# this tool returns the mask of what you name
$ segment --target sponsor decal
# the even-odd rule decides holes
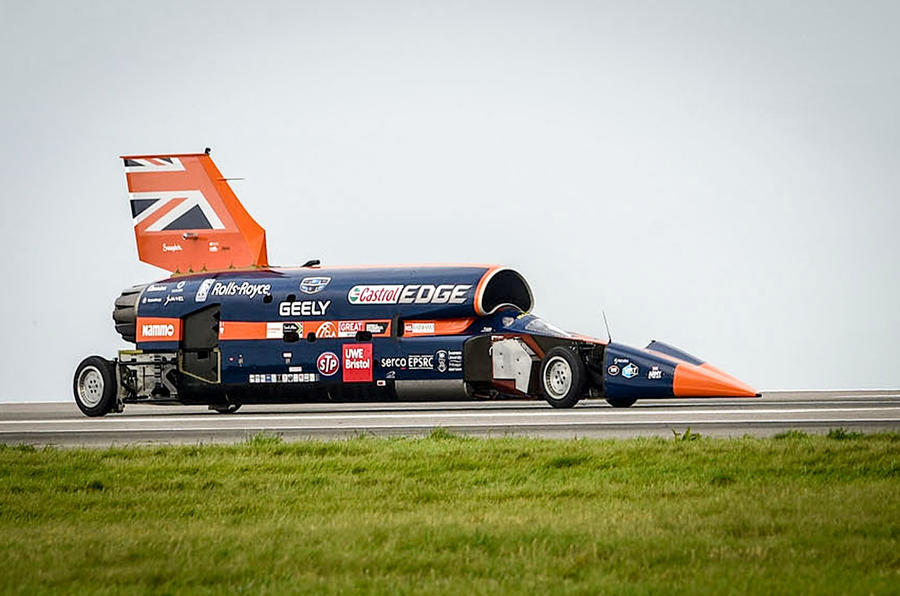
[[[250,374],[248,377],[248,382],[253,384],[268,383],[307,383],[319,381],[318,375],[314,373],[309,373],[291,372],[289,373],[261,374]]]
[[[307,277],[300,280],[299,289],[306,294],[315,294],[321,291],[330,283],[331,279],[330,277]]]
[[[620,367],[617,365],[613,364],[608,367],[607,371],[608,375],[613,376],[614,376],[618,375],[620,371]]]
[[[472,286],[468,284],[442,284],[437,286],[428,284],[411,284],[409,285],[361,285],[353,286],[348,293],[348,302],[355,305],[392,304],[462,304],[466,302],[468,292]]]
[[[462,351],[456,351],[452,350],[448,352],[448,371],[453,372],[458,372],[462,371],[463,359],[463,355]]]
[[[440,286],[426,285],[408,285],[401,291],[399,299],[399,304],[442,304],[446,303],[457,304],[465,303],[466,299],[466,294],[472,286],[461,284],[455,285],[445,284]]]
[[[614,358],[613,363],[619,365],[624,364],[628,364],[631,360],[627,358]]]
[[[501,322],[504,327],[508,327],[512,325],[515,321],[514,317],[505,316],[507,317],[503,317]]]
[[[181,320],[176,318],[168,318],[138,317],[137,324],[137,342],[172,341],[179,341],[181,338]]]
[[[184,288],[186,283],[185,281],[181,281],[177,283],[175,288],[170,291],[173,293],[179,293],[183,292],[183,288]]]
[[[639,369],[634,363],[630,363],[621,370],[622,376],[627,379],[631,379],[639,374]]]
[[[313,320],[309,321],[293,320],[283,321],[227,321],[227,328],[225,320],[219,323],[219,338],[227,340],[245,340],[282,339],[285,333],[295,332],[303,338],[312,333],[318,338],[349,338],[354,337],[357,329],[370,332],[375,337],[389,337],[390,327],[390,321],[325,321]],[[162,301],[162,298],[156,298],[155,301]]]
[[[232,281],[227,283],[215,282],[212,288],[209,292],[214,296],[239,296],[251,299],[258,295],[265,295],[270,293],[271,289],[271,284],[265,283],[254,284],[247,281],[240,283]]]
[[[200,303],[205,302],[208,296],[210,289],[215,281],[214,279],[209,278],[204,280],[200,285],[195,296],[195,302]]]
[[[160,297],[146,297],[142,298],[142,303],[146,304],[149,303],[160,303],[164,300]]]
[[[373,346],[369,343],[364,344],[343,344],[343,382],[371,382],[373,379]]]
[[[332,352],[324,352],[317,357],[316,365],[319,372],[324,376],[333,376],[337,371],[339,367],[339,361],[337,355]]]
[[[648,373],[647,378],[651,380],[657,380],[662,379],[663,371],[657,366],[653,366]]]
[[[406,356],[382,357],[379,361],[380,368],[419,370],[434,370],[441,373],[449,371],[457,372],[462,370],[462,351],[454,351],[438,350],[432,355],[413,354]]]
[[[430,355],[411,355],[408,356],[408,368],[411,370],[432,370],[434,367],[434,356]]]
[[[435,330],[435,322],[420,322],[410,323],[408,322],[404,324],[404,334],[434,334]]]
[[[166,253],[167,252],[179,252],[183,250],[182,246],[179,244],[171,244],[162,243],[162,252]]]
[[[435,354],[434,361],[435,359],[434,369],[441,373],[447,372],[448,368],[448,356],[447,351],[443,350],[438,350]]]
[[[219,243],[214,241],[210,241],[208,244],[208,248],[209,252],[218,252],[220,247]]]
[[[166,296],[164,306],[166,306],[171,302],[184,302],[184,296],[182,295],[171,295],[171,294]]]
[[[320,324],[315,333],[316,338],[334,338],[338,336],[336,328],[333,322],[328,321]]]
[[[389,322],[381,321],[368,321],[365,325],[365,330],[373,335],[382,335],[387,334],[389,327]]]
[[[406,368],[408,363],[406,357],[400,356],[396,357],[389,357],[381,358],[379,363],[381,368]]]
[[[348,301],[352,304],[395,304],[403,287],[402,285],[358,285],[351,288],[348,294]]]
[[[279,315],[282,316],[308,317],[313,316],[324,316],[331,303],[331,300],[323,301],[300,301],[288,302],[286,301],[279,303]]]
[[[395,379],[396,377],[396,372],[394,371],[390,371],[385,374],[386,379]]]
[[[175,332],[175,328],[173,324],[143,324],[141,331],[143,337],[165,337],[169,338],[174,337]]]
[[[167,290],[167,286],[164,284],[153,284],[149,286],[148,286],[146,290],[144,291],[149,292],[159,292]]]
[[[359,332],[364,330],[365,326],[365,321],[339,321],[337,333],[339,337],[345,338],[348,337],[354,337]]]
[[[357,320],[353,321],[337,321],[337,336],[343,338],[355,337],[357,333],[364,331],[370,333],[374,336],[386,335],[389,327],[389,321],[374,321]]]

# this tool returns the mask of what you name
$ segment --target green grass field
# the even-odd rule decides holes
[[[795,432],[773,439],[640,439],[619,441],[456,438],[438,430],[427,439],[355,439],[346,441],[283,443],[276,438],[257,437],[241,445],[224,446],[58,450],[0,446],[0,587],[9,593],[281,593],[287,592],[592,593],[900,593],[900,434],[861,436],[839,432],[813,438]]]

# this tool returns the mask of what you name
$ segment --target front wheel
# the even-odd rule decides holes
[[[73,386],[75,401],[79,408],[86,416],[93,417],[103,416],[113,410],[116,405],[117,384],[114,363],[99,356],[90,356],[81,362],[75,372]]]
[[[556,347],[547,352],[542,362],[540,375],[541,393],[545,400],[554,408],[570,408],[576,405],[583,394],[586,375],[585,366],[580,356],[574,349],[566,347]]]

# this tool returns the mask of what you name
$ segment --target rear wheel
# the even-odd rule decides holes
[[[609,398],[606,398],[606,400],[612,407],[617,408],[626,408],[632,406],[637,400],[636,398],[618,397],[613,397]]]
[[[102,416],[113,410],[116,405],[117,384],[115,372],[115,364],[99,356],[90,356],[82,361],[76,370],[73,385],[75,401],[81,411],[86,415],[92,417]]]
[[[586,375],[585,366],[579,355],[573,349],[566,347],[556,347],[547,352],[542,362],[540,376],[541,393],[545,400],[554,408],[570,408],[576,405],[582,396]]]

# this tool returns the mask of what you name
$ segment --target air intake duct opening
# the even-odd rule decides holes
[[[476,312],[480,315],[491,314],[505,307],[514,307],[526,312],[530,311],[533,307],[533,296],[528,284],[522,275],[511,269],[498,269],[488,273],[482,281],[476,299]]]

